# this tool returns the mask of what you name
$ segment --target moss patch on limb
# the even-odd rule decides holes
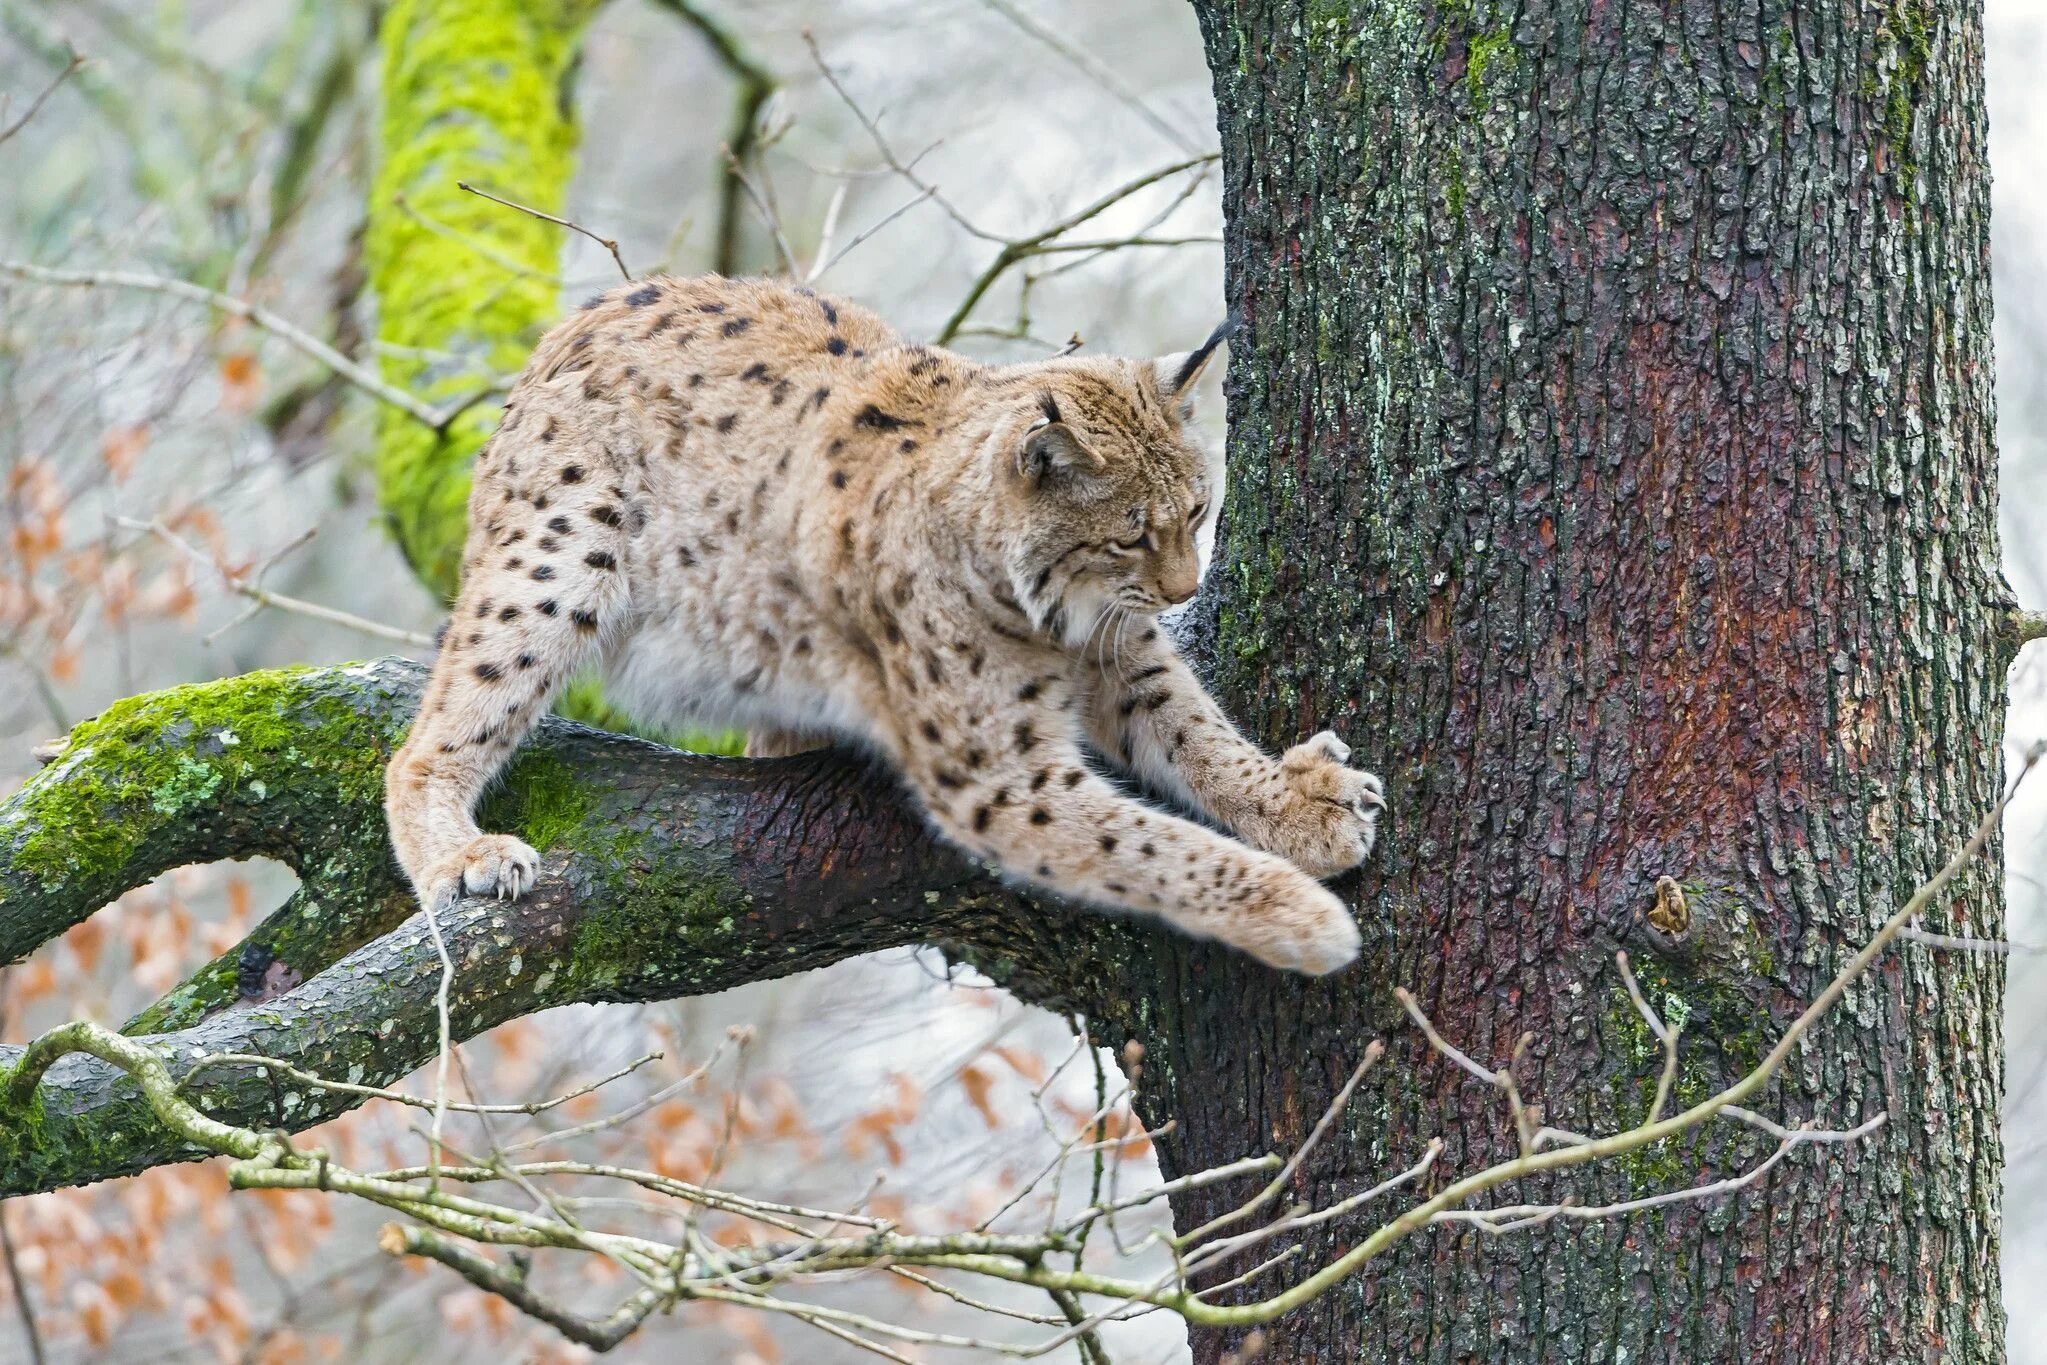
[[[460,190],[458,179],[548,212],[560,213],[574,171],[578,131],[565,91],[582,31],[601,0],[394,0],[382,23],[382,109],[378,172],[370,195],[366,255],[378,307],[383,376],[428,400],[445,403],[473,395],[495,376],[517,371],[538,335],[560,310],[555,272],[563,229]],[[495,406],[480,403],[437,432],[395,409],[382,412],[377,464],[381,501],[395,536],[420,579],[445,599],[454,593],[464,532],[470,463],[497,423]]]
[[[328,838],[339,828],[355,846],[380,838],[381,771],[395,737],[392,717],[361,705],[361,690],[380,685],[374,666],[367,669],[277,670],[177,688],[121,701],[74,730],[60,756],[0,807],[0,960],[14,960],[119,894],[174,866],[224,857],[273,856],[295,864],[309,837]]]
[[[1116,977],[1142,930],[1044,907],[1033,911],[933,838],[919,814],[870,768],[831,752],[749,764],[699,758],[549,718],[510,770],[483,823],[516,830],[545,851],[539,884],[516,904],[461,900],[440,916],[457,969],[451,1019],[462,1038],[557,1004],[689,997],[811,969],[882,948],[940,939],[1001,964],[1021,993],[1095,1014],[1125,994]],[[389,1084],[433,1055],[440,958],[391,861],[383,828],[381,770],[407,726],[425,676],[415,663],[391,659],[359,666],[258,674],[137,698],[80,727],[58,763],[0,806],[0,945],[18,957],[168,866],[269,852],[294,864],[301,888],[239,947],[206,965],[126,1028],[180,1073],[208,1052],[259,1052],[320,1076]],[[0,1196],[101,1179],[198,1154],[148,1114],[131,1082],[92,1058],[66,1058],[0,1122]],[[187,1092],[203,1112],[237,1123],[297,1131],[352,1106],[354,1101],[222,1067]],[[237,987],[243,949],[254,949],[264,998],[246,999]],[[31,863],[62,870],[54,885],[19,860],[32,838]],[[97,846],[105,823],[122,828],[113,852]],[[0,1044],[0,1076],[20,1053]]]

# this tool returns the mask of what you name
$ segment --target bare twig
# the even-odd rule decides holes
[[[1663,1047],[1664,1063],[1648,1117],[1651,1122],[1661,1118],[1674,1087],[1679,1067],[1679,1029],[1667,1026],[1661,1018],[1649,1005],[1631,968],[1627,953],[1616,952],[1616,964],[1630,998],[1639,1015]]]
[[[682,1091],[693,1086],[707,1074],[721,1058],[728,1047],[744,1047],[750,1037],[744,1029],[731,1030],[704,1061],[681,1077],[614,1114],[563,1130],[542,1134],[505,1147],[501,1150],[506,1154],[619,1126],[658,1106]]]
[[[874,223],[858,233],[827,258],[824,253],[830,242],[820,241],[819,258],[809,274],[808,281],[814,281],[835,266],[855,249],[878,234],[911,209],[931,198],[931,191],[924,190],[890,211]],[[835,195],[834,203],[839,202]]]
[[[1182,1248],[1196,1247],[1221,1229],[1253,1215],[1279,1197],[1306,1159],[1348,1105],[1358,1086],[1384,1053],[1384,1043],[1375,1039],[1367,1048],[1362,1059],[1320,1117],[1306,1139],[1263,1190],[1242,1205],[1173,1240],[1176,1246]]]
[[[1173,175],[1210,164],[1219,158],[1212,154],[1176,162],[1136,177],[1046,228],[1025,237],[1007,240],[995,257],[975,279],[934,340],[941,345],[953,339],[990,288],[1013,266],[1029,258],[1069,249],[1099,252],[1121,245],[1147,244],[1150,239],[1126,239],[1108,242],[1094,241],[1063,248],[1054,240],[1092,220],[1134,194]],[[1200,239],[1158,239],[1150,244],[1177,245]]]
[[[778,87],[770,70],[751,53],[732,30],[709,15],[695,0],[656,0],[663,7],[694,29],[737,83],[731,119],[724,144],[732,166],[743,169],[753,156],[760,137],[761,112]],[[733,275],[741,272],[738,198],[742,185],[738,172],[722,177],[713,268],[720,274]]]
[[[2023,953],[2028,954],[2047,951],[2047,946],[2019,942],[2007,939],[1992,939],[1938,933],[1924,929],[1915,922],[1899,932],[1899,937],[1938,949],[1993,954]]]
[[[1567,1203],[1517,1205],[1484,1209],[1445,1210],[1433,1216],[1436,1222],[1462,1222],[1488,1232],[1513,1231],[1558,1218],[1588,1221],[1608,1219],[1679,1203],[1706,1201],[1742,1190],[1756,1183],[1799,1146],[1820,1143],[1849,1143],[1875,1132],[1887,1119],[1881,1112],[1851,1130],[1824,1133],[1798,1129],[1787,1130],[1772,1124],[1781,1135],[1779,1146],[1765,1160],[1740,1175],[1700,1185],[1606,1205],[1584,1206]]]
[[[1010,0],[980,0],[984,5],[1000,14],[1021,30],[1048,48],[1089,77],[1130,109],[1163,138],[1187,154],[1197,154],[1201,148],[1186,130],[1175,125],[1150,107],[1143,97],[1129,87],[1111,67],[1024,11]]]
[[[402,193],[393,196],[392,205],[403,215],[427,230],[467,248],[482,258],[519,277],[533,279],[561,288],[566,287],[566,282],[558,275],[533,269],[475,237],[420,211]]]
[[[222,632],[240,624],[264,608],[276,609],[337,625],[371,636],[423,648],[432,648],[434,638],[261,587],[261,571],[312,536],[310,531],[274,556],[254,573],[232,570],[169,529],[161,520],[143,521],[125,517],[114,517],[114,523],[125,528],[149,533],[219,574],[227,588],[253,602],[251,609],[206,639],[209,644]]]
[[[23,1276],[9,1227],[5,1202],[0,1200],[0,1257],[4,1263],[27,1345],[27,1357],[31,1365],[44,1365],[45,1354],[37,1317],[27,1284]]]
[[[215,1053],[197,1059],[178,1083],[182,1090],[200,1071],[215,1065],[250,1065],[270,1070],[315,1088],[379,1099],[431,1111],[434,1101],[399,1091],[328,1079],[258,1054]],[[614,1072],[543,1101],[493,1105],[449,1102],[448,1110],[472,1114],[537,1115],[566,1104],[633,1073],[665,1055],[658,1051],[644,1055]]]
[[[156,293],[203,304],[260,328],[321,364],[358,389],[404,411],[436,431],[443,430],[454,415],[384,381],[327,344],[259,305],[181,280],[126,271],[81,271],[54,269],[18,261],[0,260],[0,275],[61,287],[120,288]]]
[[[428,1229],[392,1223],[385,1226],[378,1240],[379,1248],[392,1255],[412,1254],[431,1258],[452,1269],[476,1287],[506,1300],[523,1312],[555,1328],[572,1341],[600,1352],[609,1350],[630,1335],[661,1302],[660,1293],[644,1288],[634,1293],[606,1318],[596,1319],[559,1309],[533,1291],[522,1276],[502,1269],[492,1261]]]
[[[773,239],[784,268],[792,278],[800,274],[800,268],[771,195],[751,176],[738,156],[729,147],[724,150],[730,181],[743,189]]]
[[[35,118],[51,95],[85,64],[86,58],[73,48],[67,63],[58,73],[53,80],[36,95],[20,117],[0,130],[0,144],[4,144]],[[4,98],[0,98],[0,110],[4,110]]]
[[[603,246],[609,253],[626,281],[631,282],[634,277],[624,262],[616,241],[601,235],[571,220],[495,195],[466,182],[457,180],[458,188],[504,206],[573,231]]]

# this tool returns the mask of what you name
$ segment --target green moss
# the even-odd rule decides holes
[[[730,878],[701,868],[653,867],[632,860],[630,847],[614,843],[599,860],[600,876],[612,884],[613,894],[592,905],[582,916],[570,954],[570,970],[581,985],[607,990],[626,986],[628,974],[659,976],[669,974],[677,962],[686,962],[698,976],[697,986],[724,965],[730,953],[735,914],[742,912],[748,897]],[[649,945],[678,940],[676,953],[649,953]]]
[[[191,813],[217,809],[228,801],[264,801],[274,784],[311,777],[333,786],[342,802],[377,801],[387,738],[342,698],[306,687],[304,668],[261,672],[173,689],[116,702],[100,716],[75,727],[61,755],[26,786],[13,803],[21,830],[9,861],[51,885],[113,875],[154,831]]]
[[[1453,146],[1444,148],[1443,163],[1446,180],[1446,202],[1452,219],[1461,222],[1468,195],[1468,188],[1462,154]]]
[[[585,675],[571,681],[554,708],[565,717],[615,733],[629,734],[693,753],[738,756],[745,752],[746,736],[743,732],[669,731],[640,724],[610,704],[604,697],[600,680],[593,676]]]
[[[1631,962],[1644,997],[1666,1023],[1681,1029],[1680,1060],[1668,1113],[1695,1106],[1759,1064],[1773,1040],[1768,1014],[1739,984],[1758,979],[1742,966],[1726,964],[1694,972],[1674,970],[1667,962],[1646,956]],[[1626,1097],[1614,1119],[1624,1127],[1644,1121],[1653,1103],[1663,1067],[1663,1048],[1638,1013],[1623,984],[1616,978],[1606,998],[1603,1032],[1611,1053],[1618,1052],[1635,1071],[1630,1082],[1617,1093]],[[1615,1162],[1637,1195],[1668,1188],[1698,1168],[1703,1133],[1656,1143],[1617,1158]]]
[[[1503,28],[1495,31],[1471,35],[1467,42],[1466,91],[1475,110],[1485,102],[1485,82],[1488,70],[1498,74],[1511,71],[1519,60],[1509,30]]]
[[[1911,148],[1913,112],[1924,94],[1932,53],[1932,31],[1938,17],[1929,0],[1892,0],[1876,31],[1876,70],[1862,82],[1866,95],[1882,95],[1881,120],[1900,192],[1908,206],[1916,202],[1917,163]],[[1908,234],[1915,228],[1909,213],[1905,221]]]
[[[382,114],[377,175],[369,198],[365,259],[379,307],[380,364],[385,378],[435,403],[448,404],[474,396],[499,375],[517,372],[535,340],[560,311],[557,260],[564,229],[461,190],[458,180],[547,212],[560,213],[574,169],[578,133],[565,89],[594,0],[394,0],[382,23]],[[478,403],[437,433],[393,407],[381,411],[377,464],[381,501],[393,534],[424,583],[447,599],[455,590],[465,525],[470,463],[497,423],[495,404]]]
[[[591,811],[591,796],[566,763],[543,749],[527,748],[521,752],[483,807],[480,822],[487,829],[516,833],[541,853],[566,844]]]

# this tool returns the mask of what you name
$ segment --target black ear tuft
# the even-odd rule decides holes
[[[1186,354],[1168,381],[1169,394],[1182,398],[1204,369],[1218,347],[1224,342],[1231,339],[1242,329],[1234,317],[1227,317],[1214,330],[1199,348]]]
[[[1048,422],[1057,423],[1062,421],[1061,413],[1054,396],[1048,391],[1040,394],[1040,407]]]

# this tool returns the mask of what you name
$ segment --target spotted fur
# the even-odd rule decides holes
[[[900,773],[943,835],[1019,879],[1083,901],[1148,913],[1295,971],[1330,972],[1354,958],[1359,936],[1342,904],[1314,880],[1356,865],[1371,849],[1381,788],[1327,731],[1274,761],[1241,737],[1180,659],[1154,618],[1195,593],[1223,473],[1183,432],[1188,393],[1219,336],[1199,351],[1158,360],[1071,358],[996,368],[904,341],[864,309],[778,284],[713,278],[649,280],[600,296],[545,337],[510,396],[502,424],[477,462],[460,598],[411,735],[388,769],[387,812],[398,857],[422,897],[523,894],[538,868],[532,848],[474,824],[474,802],[573,673],[597,665],[609,700],[650,724],[750,728],[756,753],[785,753],[837,739],[879,753]],[[1089,747],[1233,829],[1236,839],[1128,796],[1098,774]]]

